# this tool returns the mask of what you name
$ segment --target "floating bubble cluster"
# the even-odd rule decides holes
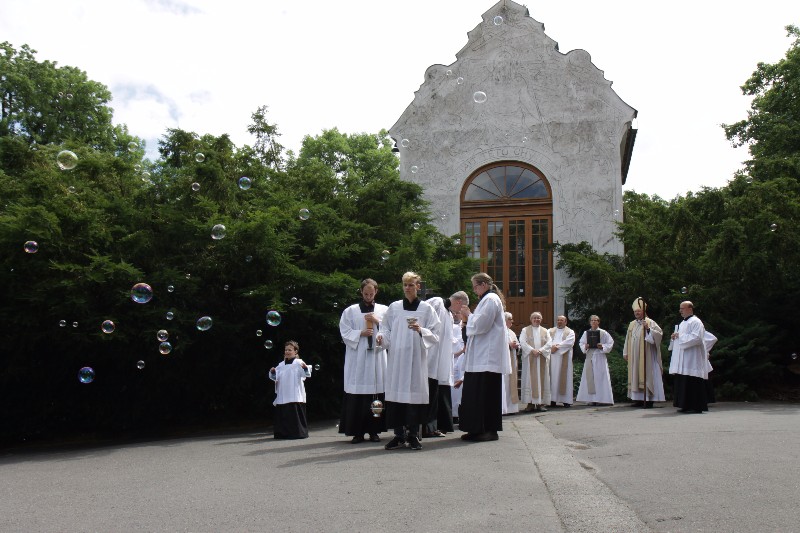
[[[196,325],[197,329],[201,331],[206,331],[212,328],[213,322],[212,318],[209,316],[202,316],[197,320]]]
[[[307,208],[303,208],[299,210],[299,219],[304,221],[309,219],[308,218],[310,217],[310,213],[308,209]]]
[[[114,332],[115,330],[115,326],[114,322],[110,320],[105,320],[101,325],[101,329],[103,333],[110,334]]]
[[[33,254],[37,252],[39,247],[38,243],[35,241],[26,241],[24,244],[24,250],[26,253]]]
[[[275,310],[269,310],[266,316],[266,322],[271,326],[275,327],[281,324],[282,318],[279,312]]]
[[[152,288],[148,284],[144,283],[137,283],[132,287],[131,292],[131,299],[135,302],[141,304],[147,303],[152,299],[153,295]]]
[[[80,382],[84,384],[88,384],[93,382],[95,377],[95,371],[90,367],[83,367],[79,370],[78,377]]]
[[[68,150],[64,150],[57,153],[56,159],[58,167],[62,170],[72,170],[77,166],[78,158],[75,153]]]
[[[223,239],[226,235],[226,227],[222,224],[217,224],[213,226],[211,233],[212,240],[219,240]]]
[[[252,182],[250,178],[246,177],[241,177],[238,181],[238,185],[241,190],[248,190],[251,188]]]

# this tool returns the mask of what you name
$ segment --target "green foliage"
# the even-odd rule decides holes
[[[386,303],[401,296],[401,273],[414,269],[423,275],[430,291],[446,295],[467,285],[476,265],[453,239],[435,232],[420,187],[400,180],[388,133],[345,135],[333,129],[305,139],[299,155],[281,159],[276,127],[267,122],[265,106],[252,115],[256,146],[235,147],[227,135],[213,136],[172,129],[160,139],[158,161],[142,161],[143,151],[124,126],[111,127],[107,96],[74,69],[56,69],[54,64],[38,64],[27,47],[19,55],[7,45],[5,63],[13,62],[2,82],[12,105],[4,107],[0,150],[0,279],[8,294],[0,310],[0,403],[0,442],[51,437],[73,433],[138,435],[172,426],[249,419],[269,420],[274,394],[266,370],[281,360],[283,341],[299,340],[301,358],[321,367],[307,383],[309,411],[314,417],[338,416],[344,351],[337,326],[343,308],[357,300],[360,280],[369,276],[382,283],[378,299]],[[46,129],[35,122],[47,99],[37,100],[17,71],[23,68],[34,86],[51,83],[58,90],[59,76],[70,75],[72,100],[94,99],[65,124],[54,114]],[[129,289],[140,281],[153,286],[154,298],[144,305],[132,302]],[[55,156],[62,148],[74,151],[79,160],[75,170],[59,170]],[[157,330],[167,329],[173,349],[167,357],[158,353]],[[91,385],[79,384],[76,373],[83,366],[93,366],[97,377]],[[284,317],[279,327],[268,326],[264,315],[272,308]],[[199,332],[194,323],[204,314],[213,318],[212,329]],[[213,240],[210,231],[216,223],[226,226],[225,238]],[[101,333],[100,324],[107,319],[117,324],[112,335]],[[24,253],[23,242],[37,240],[39,252]],[[249,191],[237,186],[243,175],[252,179]],[[297,216],[302,207],[311,213],[306,221]],[[85,113],[92,127],[77,120]],[[263,346],[269,338],[275,345],[270,351]]]

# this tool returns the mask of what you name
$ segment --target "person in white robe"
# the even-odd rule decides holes
[[[461,436],[462,440],[473,442],[495,441],[499,439],[498,432],[502,430],[502,392],[501,387],[502,377],[511,372],[508,353],[503,300],[501,294],[490,276],[484,272],[472,276],[472,288],[480,299],[473,313],[466,305],[462,309],[462,317],[466,320],[467,348],[465,354],[465,370],[461,405],[459,411],[459,428],[467,433]]]
[[[295,341],[286,341],[284,351],[284,361],[269,369],[269,377],[274,383],[276,397],[273,403],[275,407],[273,418],[273,438],[278,439],[299,439],[308,438],[308,429],[306,409],[306,393],[304,385],[305,379],[311,377],[311,368],[303,360],[298,358],[299,352],[299,344]]]
[[[428,352],[429,417],[422,434],[423,438],[444,437],[446,432],[454,431],[452,416],[451,391],[452,367],[453,363],[451,334],[452,330],[452,315],[449,309],[453,309],[459,313],[465,299],[468,303],[468,296],[463,291],[453,295],[447,299],[439,297],[430,298],[425,301],[433,307],[439,319],[439,324],[435,332],[440,341]]]
[[[573,349],[576,338],[573,330],[567,326],[567,317],[561,314],[557,319],[557,326],[548,330],[551,338],[549,367],[550,373],[550,405],[555,406],[557,402],[562,404],[566,407],[573,403],[574,390],[573,377]]]
[[[708,357],[704,341],[705,337],[705,329],[701,320],[694,315],[694,307],[692,301],[685,301],[680,304],[679,311],[683,320],[679,324],[671,335],[671,342],[669,348],[672,352],[670,363],[669,373],[673,376],[673,405],[679,408],[679,412],[686,413],[701,413],[708,410],[707,395],[705,382],[708,378]]]
[[[454,423],[458,423],[459,412],[459,408],[461,401],[464,370],[464,362],[465,358],[463,355],[465,351],[466,345],[463,340],[462,333],[462,323],[459,315],[454,316],[453,333],[453,356],[454,360],[453,365],[453,386],[451,390],[452,410]]]
[[[385,411],[387,427],[394,429],[394,437],[385,447],[388,451],[406,446],[414,451],[422,449],[419,434],[420,424],[427,422],[429,397],[427,355],[439,340],[435,332],[439,326],[439,319],[433,307],[417,297],[421,279],[415,272],[406,272],[403,277],[404,298],[390,304],[385,314],[376,340],[377,344],[388,350],[387,365],[385,379]]]
[[[519,413],[519,396],[517,384],[517,378],[518,374],[517,369],[517,352],[519,348],[519,344],[516,333],[510,328],[513,324],[513,316],[510,312],[505,312],[509,358],[511,366],[511,373],[504,376],[502,383],[502,395],[503,399],[502,412],[503,415]]]
[[[580,349],[586,354],[586,358],[583,369],[578,394],[576,400],[594,405],[602,404],[613,405],[614,401],[608,364],[607,355],[613,347],[614,341],[610,334],[599,327],[600,321],[598,315],[592,315],[590,319],[591,329],[584,332],[579,342]],[[588,331],[599,331],[599,341],[591,346],[587,343]]]
[[[654,401],[663,402],[665,398],[662,375],[663,369],[661,350],[662,330],[658,324],[646,315],[646,303],[640,296],[632,304],[635,320],[631,321],[628,327],[623,350],[623,358],[628,362],[628,397],[634,401],[633,407],[652,407]]]
[[[382,346],[377,346],[376,338],[382,318],[388,307],[374,302],[378,292],[378,283],[369,278],[362,281],[361,288],[362,301],[346,308],[342,314],[339,325],[342,340],[346,346],[344,368],[344,396],[338,432],[352,437],[351,443],[364,442],[367,433],[371,442],[380,442],[379,433],[386,431],[384,416],[375,417],[371,411],[371,405],[374,400],[384,401],[384,375],[386,367],[386,353]]]
[[[528,404],[524,411],[547,411],[546,405],[551,403],[550,376],[550,353],[551,339],[548,330],[541,325],[542,319],[542,314],[535,310],[530,316],[531,325],[526,327],[521,331],[520,338],[522,376],[521,389],[522,387],[521,402]]]

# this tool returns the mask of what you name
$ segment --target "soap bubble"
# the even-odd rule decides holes
[[[63,150],[58,153],[56,159],[58,167],[62,170],[70,170],[74,169],[77,165],[78,159],[75,153],[71,151],[67,150]]]
[[[229,284],[228,286],[227,284],[223,286],[223,290],[226,291],[230,290],[229,289]]]
[[[417,173],[418,169],[418,166],[414,165],[415,166],[411,166],[410,170],[412,174],[413,174]]]
[[[66,96],[67,99],[70,100],[74,97],[73,96],[72,93],[67,93]]]
[[[226,234],[226,227],[222,224],[217,224],[213,226],[211,233],[212,240],[219,240],[224,238]]]
[[[143,360],[139,360],[137,363],[137,369],[141,370],[145,368],[145,363]]]
[[[205,155],[202,153],[199,152],[195,154],[195,161],[199,163],[201,163],[205,161]]]
[[[493,21],[494,25],[498,26],[503,24],[504,20],[503,21],[503,17],[498,15],[493,18]]]
[[[263,335],[263,331],[259,329],[260,330],[256,330],[256,336],[261,337]]]
[[[457,77],[457,84],[459,85],[463,84],[464,80],[464,78],[463,77],[459,77],[458,79]]]
[[[137,283],[132,287],[131,292],[131,298],[134,302],[142,304],[149,302],[153,298],[153,293],[152,289],[148,284],[144,283]]]
[[[82,367],[79,371],[78,377],[81,383],[86,384],[92,383],[95,377],[95,371],[90,367]]]
[[[401,143],[401,147],[409,147],[410,143],[411,142],[407,139],[402,139],[400,145]]]
[[[525,143],[529,140],[528,139],[525,135],[522,139],[522,142]]]
[[[618,210],[614,210],[613,213],[614,217],[618,217],[620,215],[620,211],[617,209]]]
[[[115,329],[115,325],[113,321],[109,320],[105,320],[101,325],[101,329],[104,333],[109,334],[113,333]]]
[[[168,311],[165,316],[166,319],[169,320],[173,320],[174,316],[174,314],[172,311]]]
[[[298,304],[302,304],[303,302],[302,298],[299,298],[298,300]]]
[[[191,273],[186,273],[185,278],[188,279],[186,280],[191,279]]]
[[[310,217],[310,213],[308,209],[306,208],[302,208],[299,212],[299,218],[304,221],[309,219],[308,218]]]
[[[24,250],[26,253],[33,254],[37,252],[38,250],[38,243],[35,241],[28,241],[24,243]]]
[[[414,222],[412,226],[414,230],[416,230],[420,229],[420,224],[418,222]]]
[[[688,292],[688,288],[684,286],[685,287],[682,287],[680,291],[681,291],[682,294],[687,294]]]
[[[473,95],[473,99],[475,103],[483,103],[487,101],[487,96],[485,92],[481,91],[476,91]]]
[[[59,326],[62,327],[66,327],[67,323],[66,320],[60,320],[59,322]]]
[[[161,342],[159,346],[159,352],[163,355],[167,355],[172,352],[172,347],[171,343],[167,342]]]
[[[746,183],[749,184],[753,183],[753,179],[752,176],[747,176],[745,179]]]
[[[264,347],[267,349],[272,349],[273,347],[273,341],[268,339],[264,343]]]
[[[72,327],[75,328],[77,328],[79,325],[80,324],[76,321],[72,323]]]
[[[161,342],[164,342],[168,340],[169,336],[169,334],[167,330],[162,329],[157,332],[157,340]]]
[[[73,193],[73,195],[76,191],[76,188],[73,186],[69,186],[67,189],[69,193]]]
[[[388,260],[390,256],[390,252],[387,250],[383,250],[381,253],[381,258],[383,261],[387,261]]]
[[[298,298],[294,297],[293,296],[290,300],[290,302],[293,306],[294,305],[298,304]]]
[[[333,302],[333,308],[338,308],[338,304],[339,306],[338,302]]]
[[[279,312],[275,310],[271,310],[267,313],[266,320],[269,325],[274,327],[280,325],[282,318]]]
[[[129,142],[127,146],[128,151],[131,152],[135,152],[139,147],[139,145],[135,142]]]
[[[145,171],[141,173],[141,178],[143,181],[147,181],[150,179],[151,175],[149,172]]]
[[[196,182],[195,182],[191,184],[191,189],[196,192],[200,190],[200,184]]]
[[[461,240],[459,238],[455,238],[457,239],[453,239],[455,240],[453,241],[455,245],[459,245],[461,244]]]
[[[321,365],[319,364],[315,364],[313,368],[314,368],[315,371],[319,371],[321,369]]]
[[[770,230],[771,232],[775,232],[778,228],[777,224],[774,224],[774,223],[770,225]]]
[[[245,261],[249,263],[250,262],[252,261],[253,257],[252,255],[249,255],[245,257]]]
[[[213,322],[211,316],[202,316],[197,320],[196,325],[197,329],[201,331],[205,331],[209,330],[212,326]]]
[[[133,168],[135,172],[139,173],[142,169],[142,166],[139,164],[135,164]]]
[[[250,178],[246,177],[241,177],[238,181],[238,185],[241,190],[248,190],[251,188],[252,182]]]
[[[796,353],[792,353],[791,355],[791,359],[793,360],[797,360],[798,358],[798,354]]]

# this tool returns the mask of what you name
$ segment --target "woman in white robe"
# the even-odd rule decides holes
[[[591,330],[599,331],[600,341],[596,346],[587,345],[587,330],[583,333],[579,342],[580,348],[586,355],[586,360],[583,368],[579,390],[575,400],[592,404],[604,404],[613,405],[614,401],[608,364],[607,355],[613,347],[614,341],[608,332],[599,328],[600,320],[596,314],[590,317]]]
[[[371,403],[376,400],[384,401],[384,375],[386,367],[386,353],[382,346],[377,346],[376,337],[380,329],[380,322],[388,307],[374,302],[378,289],[378,284],[373,279],[364,279],[361,285],[362,301],[347,308],[342,314],[339,325],[341,337],[346,347],[344,367],[344,396],[338,432],[352,437],[351,443],[365,442],[364,434],[369,434],[369,441],[380,442],[378,434],[386,430],[384,417],[375,417],[371,411]]]

